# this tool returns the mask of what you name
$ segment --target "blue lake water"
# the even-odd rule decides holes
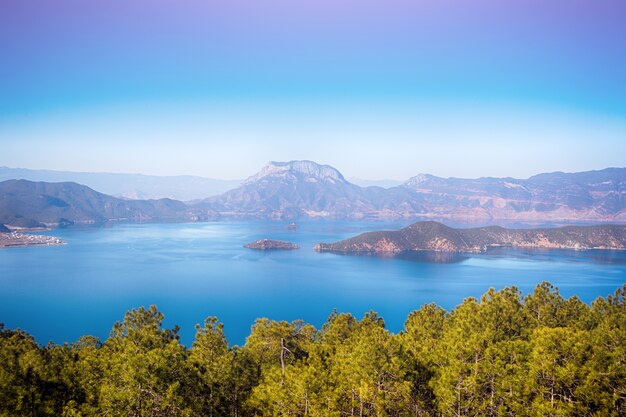
[[[165,315],[165,326],[180,325],[182,342],[190,345],[195,333],[194,326],[208,316],[217,316],[225,325],[225,331],[230,344],[242,344],[256,317],[268,317],[275,320],[303,320],[319,327],[334,309],[359,316],[371,309],[383,316],[390,330],[399,332],[409,313],[426,303],[434,302],[449,310],[470,296],[479,297],[492,286],[498,289],[515,284],[526,294],[545,279],[557,286],[565,297],[576,295],[586,302],[611,294],[626,282],[626,253],[607,251],[540,251],[500,250],[480,255],[444,257],[426,254],[398,259],[316,253],[313,248],[314,243],[335,241],[369,230],[399,228],[399,224],[314,222],[301,224],[297,231],[288,231],[284,222],[217,222],[186,224],[122,224],[104,228],[62,229],[48,233],[67,240],[65,246],[0,249],[0,320],[8,328],[21,328],[34,335],[39,343],[75,341],[79,336],[89,334],[105,339],[115,321],[122,319],[125,312],[134,307],[156,304]],[[300,250],[266,252],[244,249],[241,245],[260,238],[285,239],[302,245]]]

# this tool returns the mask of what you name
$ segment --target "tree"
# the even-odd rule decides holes
[[[100,391],[104,381],[104,365],[110,358],[101,354],[101,350],[102,344],[98,338],[91,336],[83,336],[76,342],[70,346],[72,352],[78,357],[74,363],[79,385],[79,390],[83,395],[82,400],[75,403],[68,403],[66,406],[68,415],[94,416],[99,414],[100,406]]]
[[[413,386],[413,400],[418,414],[431,415],[435,413],[435,397],[429,383],[434,376],[438,366],[436,353],[443,334],[445,322],[448,316],[447,312],[434,304],[427,304],[418,310],[411,313],[405,323],[404,330],[400,337],[404,348],[408,354],[406,367],[409,371],[409,377]]]
[[[260,377],[261,373],[270,369],[275,366],[279,366],[284,370],[286,365],[297,361],[307,357],[309,351],[312,345],[315,334],[315,329],[312,325],[305,324],[301,321],[296,321],[289,323],[285,321],[276,322],[265,318],[258,319],[253,326],[250,336],[247,338],[245,347],[255,359]]]
[[[115,324],[108,339],[101,349],[103,373],[99,404],[101,411],[112,416],[182,416],[190,414],[190,410],[181,391],[181,386],[187,375],[185,367],[186,351],[178,341],[177,329],[162,329],[163,314],[159,312],[154,305],[147,309],[142,307],[128,312],[123,321]]]
[[[596,409],[608,415],[626,415],[626,284],[605,299],[600,298],[593,302],[591,315],[593,322],[597,323],[596,327],[591,330],[591,341],[593,354],[587,365],[584,380],[579,389],[579,394],[587,403],[592,411]]]
[[[223,332],[223,324],[218,322],[217,317],[210,317],[205,320],[204,326],[196,326],[197,333],[188,360],[195,377],[192,381],[195,385],[189,389],[196,393],[194,402],[194,409],[200,414],[211,417],[227,415],[229,406],[228,393],[232,386],[234,354],[228,349],[228,344]]]
[[[463,304],[456,308],[445,322],[441,343],[435,348],[437,368],[435,375],[431,382],[440,414],[453,416],[514,414],[524,408],[523,386],[513,386],[524,382],[528,350],[527,331],[528,322],[519,291],[514,286],[497,292],[491,288],[482,298],[480,304],[473,298],[466,299]]]
[[[44,403],[42,370],[44,365],[38,346],[32,336],[20,330],[5,330],[3,325],[0,325],[0,416],[4,417],[17,416],[35,416],[46,415],[50,411]]]
[[[313,345],[316,332],[314,327],[298,321],[290,323],[283,321],[277,322],[264,318],[256,321],[241,353],[252,359],[257,371],[252,395],[247,404],[257,412],[263,415],[290,415],[278,410],[286,409],[287,398],[293,394],[291,388],[293,368],[306,360]]]
[[[573,416],[585,411],[583,407],[577,406],[578,400],[576,392],[584,377],[584,365],[590,354],[588,334],[583,331],[560,327],[554,328],[542,327],[535,330],[532,339],[533,347],[529,365],[530,371],[529,375],[531,382],[530,388],[533,395],[532,406],[534,416]]]
[[[354,332],[338,347],[334,356],[330,358],[330,378],[335,389],[331,394],[331,409],[339,411],[341,415],[357,415],[396,416],[412,414],[411,385],[407,380],[407,373],[401,356],[402,348],[398,338],[391,335],[385,328],[384,321],[376,313],[369,311],[359,323]]]

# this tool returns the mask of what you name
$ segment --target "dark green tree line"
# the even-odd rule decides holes
[[[350,314],[333,312],[319,330],[305,323],[257,319],[244,346],[229,346],[218,318],[210,317],[196,327],[196,338],[189,349],[179,342],[178,328],[163,328],[163,314],[153,307],[130,310],[121,322],[115,323],[107,341],[87,336],[70,345],[39,345],[25,331],[0,328],[0,417],[9,416],[303,416],[626,416],[626,286],[588,305],[574,297],[565,300],[552,285],[543,282],[529,295],[524,296],[514,287],[487,291],[480,300],[469,298],[449,313],[431,303],[410,314],[401,333],[393,334],[386,330],[384,320],[372,311],[359,320]]]

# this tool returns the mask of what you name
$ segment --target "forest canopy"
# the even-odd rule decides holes
[[[199,326],[191,348],[180,344],[177,328],[163,328],[163,314],[154,306],[130,310],[120,322],[115,323],[106,341],[85,335],[73,344],[41,346],[25,331],[0,327],[0,416],[400,416],[572,416],[587,415],[610,416],[626,415],[626,284],[612,295],[587,305],[575,296],[565,300],[550,283],[541,283],[532,294],[524,295],[515,287],[488,291],[478,300],[470,297],[450,312],[430,303],[409,315],[400,334],[389,333],[382,318],[371,310],[359,320],[350,314],[333,312],[320,329],[301,321],[287,322],[258,318],[243,346],[229,346],[218,318],[210,316]]]

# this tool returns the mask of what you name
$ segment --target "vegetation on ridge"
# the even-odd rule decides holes
[[[346,253],[396,253],[408,251],[467,252],[482,252],[491,247],[503,247],[570,249],[626,249],[626,225],[569,226],[552,228],[520,229],[509,229],[497,226],[473,228],[453,228],[435,221],[420,221],[398,230],[369,232],[334,243],[318,243],[315,250]]]
[[[481,299],[468,298],[450,313],[431,303],[410,314],[401,333],[393,334],[386,329],[383,319],[371,311],[359,320],[349,314],[332,313],[320,330],[300,321],[290,323],[258,318],[244,346],[229,347],[218,319],[210,316],[199,326],[192,346],[188,349],[178,341],[178,328],[162,328],[163,315],[155,307],[134,309],[114,326],[106,342],[86,335],[73,344],[40,346],[25,331],[0,328],[0,416],[451,416],[577,416],[584,415],[613,416],[626,415],[626,285],[607,298],[599,298],[589,306],[575,297],[564,299],[553,286],[545,282],[525,297],[514,287],[485,293]]]

